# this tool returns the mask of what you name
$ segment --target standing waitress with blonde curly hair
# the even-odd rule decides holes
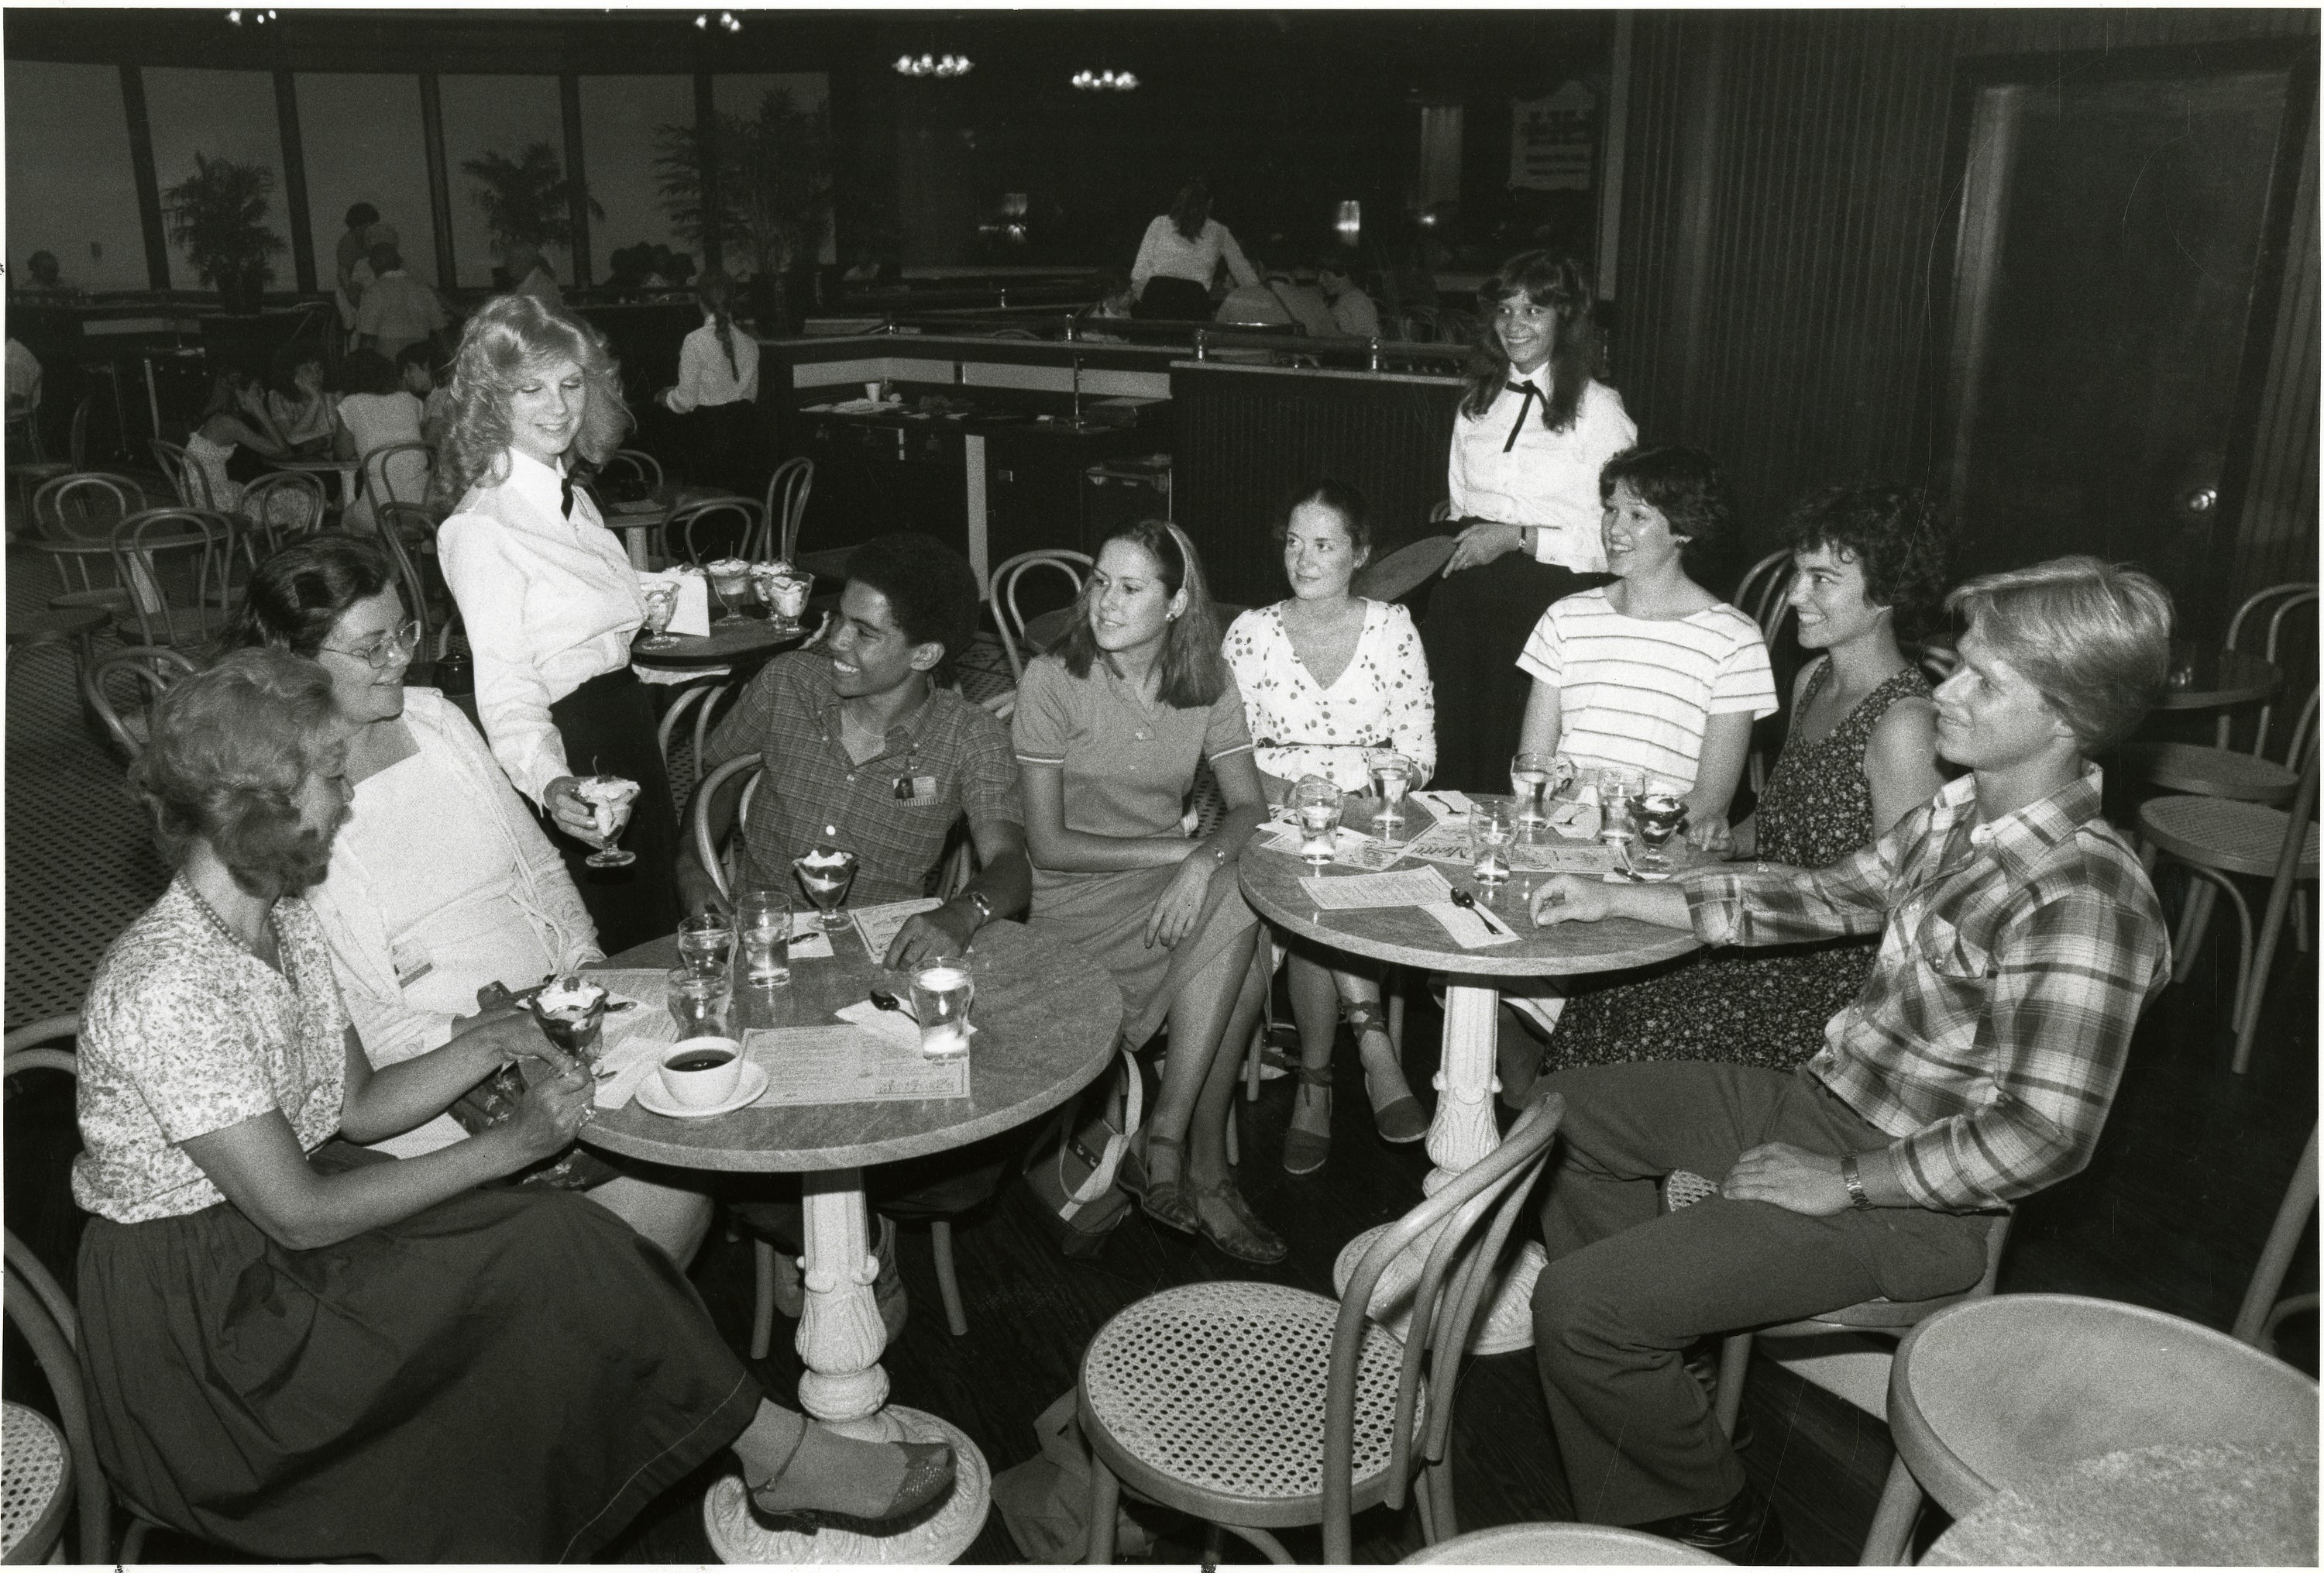
[[[600,333],[565,310],[515,294],[492,300],[468,321],[451,371],[451,418],[434,481],[439,495],[455,505],[438,535],[439,562],[464,618],[475,662],[478,713],[493,754],[517,789],[542,810],[609,954],[674,931],[680,912],[673,876],[678,826],[647,691],[628,666],[630,640],[645,618],[637,575],[572,471],[576,463],[597,464],[612,454],[629,425],[613,361]],[[622,776],[641,787],[622,843],[636,861],[620,869],[587,868],[582,858],[601,843],[576,779],[593,773]]]

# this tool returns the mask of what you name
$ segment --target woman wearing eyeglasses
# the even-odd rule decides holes
[[[420,630],[406,615],[389,562],[378,548],[355,538],[326,534],[290,545],[258,567],[224,642],[226,649],[271,645],[315,661],[331,676],[335,709],[353,728],[346,767],[355,811],[333,846],[327,879],[307,894],[329,946],[342,997],[375,1068],[411,1059],[446,1043],[478,1013],[477,989],[496,983],[514,991],[603,958],[595,928],[559,856],[465,715],[436,689],[404,685]],[[521,1183],[585,1191],[684,1264],[699,1245],[711,1211],[706,1195],[627,1174],[592,1150],[574,1146],[526,1173]],[[513,1111],[484,1092],[378,1147],[401,1158],[434,1152]]]
[[[1436,689],[1439,754],[1435,785],[1468,791],[1504,791],[1531,682],[1515,663],[1546,607],[1567,595],[1606,582],[1606,562],[1600,536],[1599,471],[1607,459],[1637,442],[1637,430],[1616,391],[1593,379],[1599,355],[1591,282],[1581,264],[1536,251],[1514,256],[1479,291],[1479,307],[1489,331],[1471,360],[1451,445],[1448,470],[1449,512],[1460,535],[1421,632]]]

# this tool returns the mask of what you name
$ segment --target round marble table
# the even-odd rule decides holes
[[[2050,1469],[2002,1490],[1953,1524],[1933,1543],[1923,1566],[2313,1566],[2318,1544],[2318,1454],[2314,1449],[2277,1443],[2246,1446],[2173,1444],[2113,1452]]]
[[[2158,709],[2200,709],[2228,707],[2261,699],[2274,692],[2282,680],[2278,669],[2264,660],[2247,654],[2185,641],[2174,641],[2165,685],[2155,702]]]
[[[728,1562],[949,1563],[975,1539],[990,1504],[990,1471],[973,1440],[936,1417],[885,1402],[890,1381],[878,1362],[886,1338],[872,1291],[877,1274],[862,1179],[865,1166],[946,1151],[1022,1125],[1057,1106],[1096,1078],[1113,1060],[1122,1007],[1120,991],[1104,969],[1069,944],[1035,940],[1021,924],[1002,921],[979,931],[969,953],[977,983],[969,1097],[781,1107],[755,1106],[709,1119],[678,1119],[652,1114],[637,1103],[597,1114],[582,1133],[586,1143],[632,1157],[686,1169],[802,1174],[805,1303],[796,1345],[807,1369],[798,1386],[803,1409],[855,1436],[952,1441],[959,1459],[959,1487],[934,1518],[898,1535],[872,1537],[832,1528],[807,1534],[766,1529],[750,1512],[738,1479],[722,1479],[704,1504],[711,1543]],[[899,978],[876,965],[853,927],[833,936],[833,958],[794,960],[789,985],[735,990],[735,1031],[835,1022],[834,1011],[862,1000],[873,985],[901,991]],[[675,938],[663,938],[610,959],[609,967],[676,967]]]
[[[1319,909],[1301,883],[1313,873],[1298,856],[1253,844],[1240,856],[1241,888],[1252,909],[1278,928],[1322,945],[1375,960],[1447,975],[1443,1032],[1435,1087],[1439,1097],[1425,1147],[1435,1166],[1423,1184],[1429,1195],[1491,1152],[1500,1141],[1493,1107],[1495,1053],[1501,978],[1577,976],[1642,967],[1698,948],[1692,933],[1626,920],[1536,928],[1527,911],[1531,893],[1547,875],[1520,870],[1496,893],[1479,886],[1464,865],[1438,865],[1456,890],[1465,890],[1518,937],[1514,942],[1472,950],[1462,948],[1431,915],[1416,908]],[[1537,1245],[1526,1245],[1480,1324],[1473,1348],[1484,1355],[1531,1346],[1530,1292],[1545,1260]],[[1427,1242],[1424,1240],[1382,1276],[1371,1308],[1376,1318],[1401,1328]],[[1341,1253],[1333,1277],[1342,1292],[1381,1227],[1358,1235]],[[1406,800],[1400,841],[1417,838],[1435,823],[1425,805]],[[1349,824],[1365,828],[1371,806],[1351,800]],[[1674,864],[1692,860],[1683,844],[1674,841],[1666,853]],[[1344,877],[1359,871],[1333,866],[1323,877]],[[1586,846],[1551,835],[1550,846]],[[1422,866],[1417,859],[1397,864],[1398,870]]]

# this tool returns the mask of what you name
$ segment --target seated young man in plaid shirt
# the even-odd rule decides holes
[[[703,770],[755,753],[764,764],[738,857],[738,885],[793,890],[791,862],[826,837],[859,854],[850,903],[874,905],[930,894],[952,827],[964,816],[982,871],[943,906],[908,920],[883,961],[903,969],[940,955],[961,955],[982,924],[1024,914],[1032,891],[1014,754],[1007,726],[940,682],[974,636],[980,597],[973,569],[959,555],[927,535],[894,534],[868,541],[851,555],[839,609],[811,645],[769,661],[707,740]],[[870,1172],[873,1204],[885,1217],[949,1217],[989,1197],[1028,1133],[1010,1133],[922,1160],[880,1165]],[[734,1209],[761,1232],[795,1248],[800,1238],[795,1180],[767,1185],[778,1196],[738,1202]],[[893,1260],[892,1231],[882,1224],[877,1296],[891,1337],[902,1328],[906,1301]],[[715,888],[687,839],[677,870],[680,894],[690,911],[715,899]],[[731,782],[710,806],[713,825],[730,824],[742,782]],[[796,1277],[778,1286],[779,1301],[797,1295]]]
[[[1826,1048],[1793,1072],[1717,1063],[1642,1063],[1574,1069],[1536,1084],[1566,1098],[1562,1156],[1548,1182],[1542,1219],[1550,1258],[1533,1295],[1537,1362],[1579,1518],[1665,1534],[1745,1563],[1782,1561],[1781,1527],[1744,1472],[1681,1354],[1703,1335],[1792,1320],[1881,1296],[1903,1302],[1960,1291],[1981,1277],[1993,1216],[2087,1165],[2116,1092],[2137,1015],[2169,976],[2168,934],[2151,885],[2129,845],[2101,818],[2098,754],[2134,729],[2164,681],[2172,615],[2168,594],[2148,576],[2078,556],[1968,582],[1948,602],[1969,618],[1958,671],[1937,690],[1939,752],[1969,772],[1869,847],[1821,871],[1726,865],[1649,886],[1553,878],[1533,899],[1537,923],[1628,918],[1692,930],[1706,944],[1774,944],[1880,933],[1879,956],[1858,999],[1829,1023]],[[1722,1181],[1718,1198],[1658,1217],[1657,1180],[1679,1170]]]

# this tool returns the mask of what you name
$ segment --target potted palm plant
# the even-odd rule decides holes
[[[715,227],[723,246],[741,251],[751,273],[746,293],[752,315],[765,329],[781,331],[785,282],[797,269],[815,263],[829,227],[833,199],[829,123],[825,107],[801,108],[782,88],[768,90],[755,117],[715,116],[709,147],[696,125],[659,126],[656,166],[663,206],[678,237],[702,245],[708,229],[706,169],[715,169]]]
[[[172,239],[182,247],[202,282],[217,289],[228,312],[256,313],[264,285],[273,276],[266,258],[286,248],[284,240],[264,224],[276,178],[272,169],[195,153],[196,172],[163,194]]]
[[[586,203],[592,217],[603,217],[604,210],[580,181],[566,177],[558,153],[547,143],[532,143],[515,160],[495,150],[463,162],[462,170],[476,182],[470,196],[486,222],[493,254],[505,262],[513,245],[570,247],[573,236],[572,215],[576,203]]]

